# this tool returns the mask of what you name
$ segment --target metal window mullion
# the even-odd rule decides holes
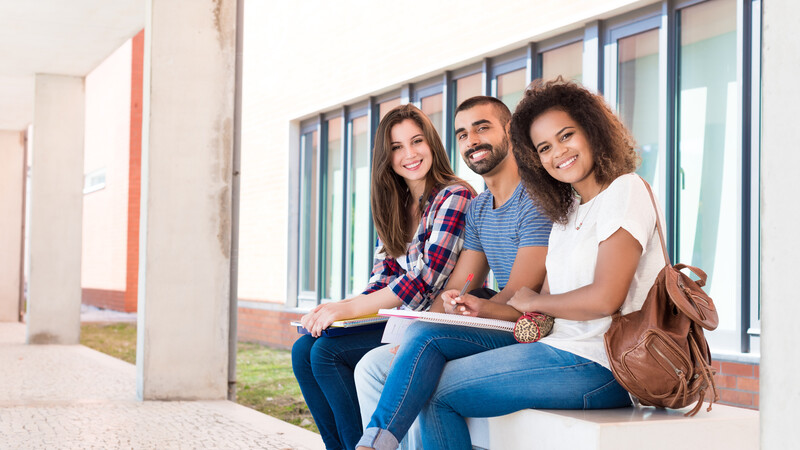
[[[481,72],[482,76],[482,95],[488,96],[492,96],[497,95],[492,91],[494,91],[493,86],[496,85],[494,78],[492,74],[492,65],[491,58],[484,58],[482,62]]]
[[[322,299],[322,276],[323,266],[321,263],[323,251],[324,220],[323,220],[325,201],[324,201],[323,174],[326,169],[324,165],[325,161],[324,155],[325,153],[323,143],[326,139],[324,131],[325,127],[322,115],[318,115],[317,130],[317,173],[315,182],[317,186],[317,218],[316,257],[314,263],[314,268],[316,275],[316,284],[315,288],[316,296],[316,304],[320,304]]]
[[[667,229],[667,245],[671,260],[676,261],[680,256],[678,250],[678,245],[680,234],[678,223],[678,215],[680,198],[678,194],[680,170],[680,162],[678,144],[678,138],[680,131],[679,122],[677,118],[680,104],[679,99],[679,86],[680,62],[678,57],[679,37],[679,17],[672,1],[664,1],[664,13],[667,17],[667,101],[667,125],[666,146],[667,165],[666,169],[669,176],[665,178],[665,183],[667,195],[665,200],[667,207],[665,212]]]
[[[400,98],[400,104],[409,104],[412,100],[413,92],[413,88],[411,84],[404,84],[401,89]]]
[[[744,353],[750,353],[750,338],[747,332],[750,326],[750,293],[751,271],[750,262],[751,202],[751,167],[750,163],[751,153],[751,79],[752,49],[751,45],[752,33],[752,0],[737,0],[737,36],[738,58],[741,58],[741,63],[737,65],[739,73],[737,74],[740,81],[740,95],[741,163],[742,178],[741,193],[741,256],[740,260],[741,268],[740,304],[740,351]]]
[[[603,85],[603,48],[601,26],[601,21],[594,21],[586,24],[584,29],[583,50],[582,69],[583,77],[582,84],[593,91],[602,93]],[[591,77],[587,77],[589,73]]]
[[[752,0],[751,5],[751,83],[750,97],[751,101],[751,119],[750,123],[751,147],[750,161],[751,165],[750,208],[750,247],[751,253],[750,262],[750,322],[748,326],[748,333],[751,337],[751,350],[754,346],[752,340],[760,336],[760,313],[759,309],[760,299],[760,192],[760,139],[761,115],[760,111],[761,99],[760,87],[761,83],[761,8],[762,4],[761,0]]]
[[[373,153],[376,133],[378,124],[376,110],[378,107],[373,96],[368,99],[367,111],[368,133],[368,165],[370,185],[367,188],[369,191],[368,215],[369,219],[368,232],[365,238],[369,241],[367,246],[369,266],[368,271],[371,272],[373,257],[373,251],[375,247],[376,237],[376,232],[372,216],[371,203],[371,187],[373,159]]]
[[[451,71],[445,71],[442,77],[442,95],[444,123],[444,129],[442,134],[443,144],[449,156],[451,165],[454,171],[456,170],[455,150],[453,145],[454,137],[453,132],[454,122],[453,113],[455,109],[456,98],[453,87],[454,83]]]
[[[340,162],[342,169],[342,195],[341,204],[343,213],[342,216],[342,232],[340,237],[342,240],[342,252],[339,263],[341,268],[339,284],[339,298],[344,299],[346,295],[346,282],[348,275],[348,266],[349,244],[348,233],[350,220],[350,216],[348,207],[351,202],[349,199],[350,186],[349,173],[351,157],[349,149],[350,147],[350,137],[348,132],[349,118],[348,106],[342,106],[342,122],[340,131],[342,137],[340,146],[341,150]]]
[[[526,84],[530,84],[534,80],[541,77],[542,64],[541,63],[541,57],[537,49],[538,45],[534,42],[532,42],[527,45],[526,52]]]

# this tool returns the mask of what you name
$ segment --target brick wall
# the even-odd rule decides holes
[[[82,288],[82,303],[100,308],[128,312],[125,308],[125,300],[126,294],[124,291],[100,289]]]
[[[754,364],[737,362],[721,361],[713,361],[712,365],[716,370],[715,381],[720,397],[720,403],[728,405],[742,407],[750,409],[759,409],[759,364]]]
[[[238,312],[238,340],[246,342],[257,342],[278,348],[289,349],[299,336],[294,328],[287,325],[290,321],[299,319],[303,314],[276,310],[267,310],[239,307]],[[746,363],[714,360],[711,365],[716,369],[715,381],[720,397],[719,403],[727,405],[752,409],[759,409],[759,365]]]
[[[239,307],[238,314],[237,335],[239,341],[262,343],[276,348],[289,349],[299,336],[294,327],[290,327],[289,323],[294,320],[298,320],[303,314],[274,310],[268,310]]]
[[[127,239],[126,292],[125,290],[123,312],[133,312],[137,310],[138,296],[139,236],[141,169],[143,74],[144,29],[132,39],[131,94],[129,161]]]

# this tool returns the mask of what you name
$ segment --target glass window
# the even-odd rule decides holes
[[[663,168],[659,167],[658,141],[659,137],[659,29],[654,29],[618,40],[617,93],[617,107],[619,115],[624,123],[634,135],[642,160],[638,173],[652,185],[657,193],[660,189]]]
[[[560,75],[567,80],[582,81],[583,53],[583,42],[581,41],[551,50],[542,53],[542,79],[547,80],[554,79]]]
[[[366,115],[352,120],[350,124],[351,161],[349,173],[349,193],[350,201],[348,239],[348,273],[346,290],[347,294],[359,293],[367,285],[371,264],[371,258],[372,254],[369,236],[370,212],[370,182],[368,121]]]
[[[302,135],[301,142],[302,153],[301,158],[302,169],[301,180],[301,205],[299,251],[299,276],[299,292],[316,292],[317,227],[317,163],[317,131],[312,131]]]
[[[383,119],[384,116],[392,109],[397,106],[401,105],[401,101],[400,97],[395,99],[389,100],[379,104],[379,120]]]
[[[421,109],[430,119],[441,138],[442,134],[444,124],[443,107],[443,96],[441,93],[421,98]]]
[[[741,195],[741,151],[739,141],[737,62],[736,0],[712,0],[679,11],[679,68],[677,188],[678,261],[702,268],[709,275],[706,290],[714,300],[720,317],[719,329],[708,336],[715,346],[738,351],[739,339],[737,335],[739,312],[741,221],[740,201]]]
[[[483,94],[482,83],[482,73],[472,75],[455,80],[455,91],[456,107],[469,98]],[[457,144],[453,140],[453,149],[455,172],[458,176],[470,183],[477,192],[482,192],[484,189],[484,182],[481,176],[473,172],[466,164],[463,160],[458,150]]]
[[[526,85],[526,71],[525,68],[497,76],[497,98],[507,105],[512,114],[523,95]]]
[[[326,167],[324,183],[324,199],[322,255],[322,298],[331,299],[339,299],[341,295],[341,290],[343,250],[343,200],[344,184],[342,162],[342,117],[327,121],[327,144]]]

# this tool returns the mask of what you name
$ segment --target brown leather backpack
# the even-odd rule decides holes
[[[656,226],[660,238],[666,264],[658,275],[641,309],[622,316],[618,311],[612,318],[612,324],[604,336],[605,346],[612,372],[617,381],[643,405],[670,408],[682,408],[694,402],[696,406],[684,415],[694,416],[701,407],[707,391],[711,390],[708,411],[713,403],[719,400],[713,377],[715,372],[711,365],[710,351],[702,329],[714,330],[718,324],[718,315],[712,300],[702,289],[707,278],[706,273],[695,267],[679,264],[672,266],[667,251],[653,193],[648,183],[642,179],[648,189],[656,214]],[[700,280],[694,281],[680,271],[685,268],[691,270]]]

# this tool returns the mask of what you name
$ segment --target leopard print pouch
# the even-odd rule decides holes
[[[514,327],[513,333],[516,340],[520,343],[530,343],[535,342],[548,335],[552,330],[554,322],[554,318],[537,312],[528,312],[518,319]]]

